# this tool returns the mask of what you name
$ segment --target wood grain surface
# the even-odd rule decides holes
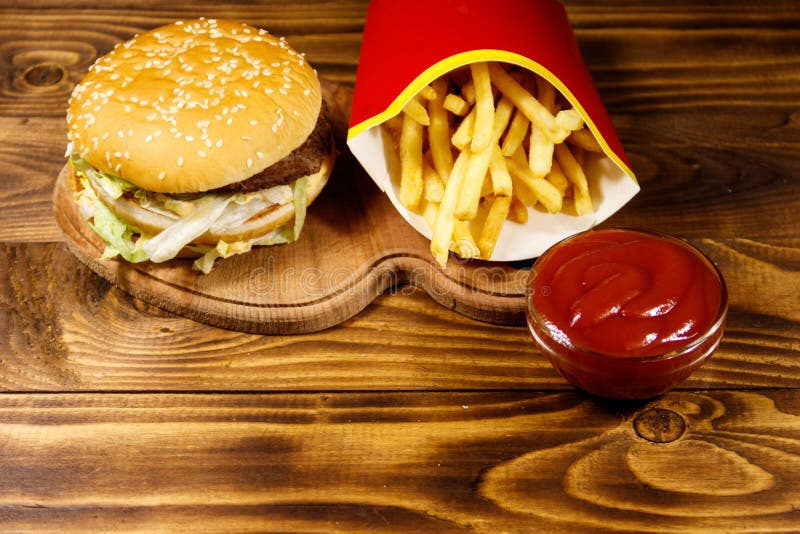
[[[589,397],[568,386],[534,347],[525,328],[477,322],[438,304],[425,292],[400,281],[343,324],[312,334],[263,336],[210,327],[164,311],[115,288],[73,257],[63,244],[52,213],[53,186],[64,161],[66,101],[73,86],[96,58],[135,33],[178,19],[198,16],[235,18],[286,36],[326,78],[346,84],[354,82],[367,1],[279,0],[166,4],[154,1],[0,0],[0,532],[797,532],[800,528],[800,233],[800,2],[568,1],[566,6],[579,46],[643,189],[609,224],[646,227],[685,237],[709,255],[725,275],[730,295],[729,321],[720,350],[678,390],[648,402],[618,403]]]
[[[631,532],[660,532],[666,524],[673,531],[702,532],[777,531],[789,532],[797,527],[796,505],[800,495],[800,405],[793,391],[673,392],[652,403],[605,405],[574,393],[409,393],[234,395],[7,395],[0,398],[0,413],[8,423],[0,431],[3,446],[0,518],[9,530],[51,528],[66,532],[139,529],[150,531],[203,517],[203,532],[315,531],[442,532],[470,531],[545,532],[603,531],[609,526]]]

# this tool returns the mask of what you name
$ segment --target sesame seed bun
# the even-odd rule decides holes
[[[306,140],[315,128],[321,109],[321,88],[315,72],[306,61],[283,40],[251,26],[231,21],[199,19],[171,24],[136,36],[97,61],[73,92],[67,115],[69,137],[77,154],[97,169],[119,177],[149,191],[167,193],[197,193],[219,188],[245,180],[286,157]]]

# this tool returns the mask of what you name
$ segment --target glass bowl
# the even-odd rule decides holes
[[[727,289],[721,273],[705,255],[683,240],[659,232],[622,228],[583,231],[558,243],[546,251],[533,265],[528,286],[527,322],[534,341],[559,373],[573,385],[597,396],[621,399],[640,399],[661,395],[683,382],[712,355],[722,338],[727,312]],[[645,294],[652,297],[654,292],[669,295],[662,304],[648,307],[635,299]],[[627,310],[634,309],[636,315],[626,316]],[[643,310],[635,310],[637,303],[645,306]]]

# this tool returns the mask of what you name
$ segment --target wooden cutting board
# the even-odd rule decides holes
[[[428,240],[407,224],[346,149],[344,142],[352,93],[348,87],[323,80],[323,93],[336,129],[340,155],[328,185],[310,207],[300,239],[293,244],[256,248],[252,252],[218,261],[208,276],[193,270],[191,260],[176,259],[160,264],[149,263],[131,264],[116,260],[98,260],[105,246],[80,215],[72,198],[68,167],[64,166],[57,179],[54,195],[55,216],[69,250],[96,273],[128,293],[158,307],[206,324],[243,332],[267,334],[305,333],[322,330],[356,315],[381,293],[408,291],[409,285],[421,288],[442,305],[479,321],[513,325],[524,324],[525,290],[529,270],[508,264],[460,260],[452,255],[446,269],[440,269],[431,258]]]

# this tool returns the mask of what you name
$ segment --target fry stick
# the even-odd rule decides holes
[[[475,126],[470,149],[474,152],[478,152],[486,148],[491,141],[491,137],[493,129],[492,125],[494,118],[494,101],[491,82],[489,72],[489,66],[484,62],[470,64],[470,69],[475,89],[475,107],[476,113]]]
[[[557,111],[556,100],[556,91],[552,84],[551,84],[544,78],[540,76],[537,76],[535,82],[537,90],[537,97],[540,102],[552,115],[556,115]]]
[[[576,189],[574,191],[574,204],[575,210],[577,215],[584,215],[593,211],[592,200],[587,190],[586,193]]]
[[[491,156],[494,147],[498,142],[500,136],[507,126],[513,111],[513,105],[509,99],[503,98],[498,104],[496,112],[493,114],[492,129],[489,133],[489,144],[477,153],[473,148],[469,167],[468,167],[455,213],[456,217],[463,220],[472,220],[476,215],[480,199],[481,186],[489,168]],[[479,123],[476,122],[476,136]]]
[[[482,198],[493,193],[493,185],[491,177],[488,172],[484,177],[481,187],[480,192],[480,198]]]
[[[430,202],[426,202],[422,211],[423,217],[428,227],[432,230],[435,228],[439,205],[438,203]]]
[[[451,138],[451,143],[460,150],[466,149],[471,142],[475,124],[476,112],[474,108],[462,121]]]
[[[504,222],[508,215],[511,201],[511,197],[507,196],[496,196],[493,201],[481,232],[477,245],[482,258],[489,259],[492,254]]]
[[[422,104],[415,98],[411,99],[403,109],[404,114],[411,117],[420,124],[424,126],[428,126],[431,123],[427,112]]]
[[[551,169],[545,178],[549,182],[555,186],[563,197],[565,195],[570,184],[557,161],[553,161]]]
[[[603,152],[602,148],[590,130],[583,128],[578,130],[573,131],[566,140],[572,145],[579,146],[585,150],[593,152]]]
[[[428,114],[430,118],[430,125],[428,129],[428,138],[434,169],[443,182],[447,180],[453,167],[453,158],[451,150],[449,137],[450,133],[448,116],[442,105],[447,85],[446,80],[440,78],[433,82],[432,87],[437,96],[428,102]]]
[[[437,97],[437,93],[435,89],[429,85],[427,85],[422,88],[418,94],[425,100],[431,100]]]
[[[538,200],[537,196],[527,183],[513,174],[511,174],[513,189],[513,197],[517,199],[525,206],[533,206],[537,204]]]
[[[431,241],[431,251],[438,265],[445,268],[449,252],[449,247],[453,233],[455,222],[454,211],[466,169],[469,163],[470,153],[466,150],[461,152],[454,163],[453,169],[445,186],[445,192],[439,207]]]
[[[535,176],[527,165],[521,164],[516,161],[512,158],[507,158],[506,161],[510,174],[526,184],[536,197],[550,213],[555,213],[561,210],[563,200],[558,190],[551,184],[542,178]]]
[[[532,124],[543,130],[550,140],[554,142],[561,142],[570,132],[557,127],[553,114],[515,80],[497,63],[489,63],[489,70],[492,83],[522,111]]]
[[[529,159],[528,161],[529,167],[535,176],[542,178],[550,172],[553,156],[554,144],[540,128],[532,126],[529,150]]]
[[[422,170],[422,125],[407,114],[403,114],[403,118],[400,142],[401,175],[400,186],[400,200],[403,205],[412,210],[416,209],[422,196],[423,189]]]
[[[570,131],[574,131],[583,127],[583,119],[577,111],[573,109],[566,109],[558,112],[555,119],[557,124],[562,128]]]
[[[422,172],[423,180],[423,192],[425,200],[436,203],[441,202],[444,192],[444,183],[428,161],[424,159]]]
[[[515,112],[502,143],[502,154],[505,156],[511,156],[521,145],[527,132],[530,122],[520,110],[517,108]]]
[[[528,209],[517,196],[513,196],[511,199],[508,217],[508,220],[518,223],[523,224],[527,223],[528,219]]]
[[[472,107],[475,103],[475,91],[474,84],[472,80],[468,80],[462,85],[461,90],[461,95],[464,99]]]
[[[528,159],[530,168],[536,176],[543,177],[547,175],[550,171],[553,154],[553,141],[546,135],[542,129],[532,126],[529,144],[529,152]],[[538,100],[551,114],[555,115],[557,111],[555,88],[546,80],[542,76],[537,76],[535,80]]]
[[[443,108],[458,116],[464,116],[470,111],[470,105],[461,97],[451,93],[446,96],[443,103]]]
[[[475,258],[481,256],[481,251],[475,241],[469,229],[469,224],[467,221],[455,220],[451,249],[462,258]]]
[[[566,144],[558,144],[555,149],[555,154],[560,166],[568,180],[573,184],[574,188],[582,194],[588,194],[588,182],[583,170]]]
[[[493,194],[497,196],[512,196],[512,183],[503,154],[499,147],[495,145],[492,150],[489,169],[492,181]]]

